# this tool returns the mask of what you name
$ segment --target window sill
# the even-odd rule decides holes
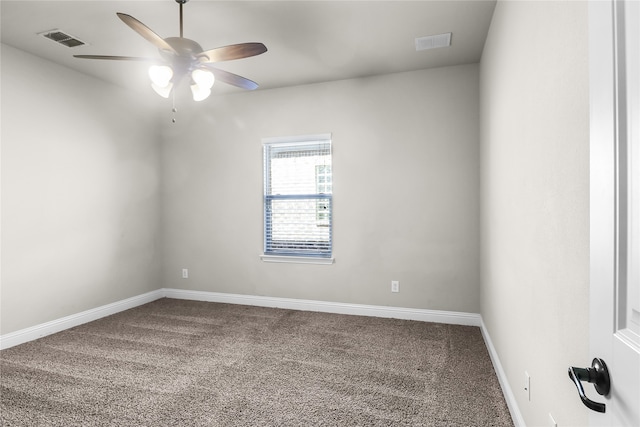
[[[266,255],[259,255],[263,262],[284,263],[310,264],[323,265],[329,265],[334,263],[334,258],[327,258],[305,257],[288,256]]]

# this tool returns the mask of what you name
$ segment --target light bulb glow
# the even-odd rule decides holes
[[[211,90],[207,87],[203,87],[197,84],[193,84],[195,85],[191,85],[191,88],[194,101],[201,101],[205,99],[211,94]]]
[[[163,65],[154,65],[149,68],[149,76],[152,82],[156,85],[161,88],[167,87],[170,83],[173,76],[173,70],[169,66]]]
[[[164,98],[168,98],[171,92],[173,87],[173,83],[169,82],[168,84],[163,87],[159,86],[154,83],[151,84],[151,86],[154,90],[157,93]]]
[[[215,77],[211,71],[199,69],[195,69],[192,73],[192,78],[195,83],[202,88],[211,89],[215,81]]]

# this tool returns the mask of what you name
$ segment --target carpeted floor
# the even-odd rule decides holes
[[[466,426],[509,426],[513,425],[479,328],[410,321],[167,299],[161,300],[0,352],[0,406],[2,426]]]

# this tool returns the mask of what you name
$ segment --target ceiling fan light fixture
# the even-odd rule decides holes
[[[173,70],[169,66],[163,65],[154,65],[149,68],[149,76],[152,82],[158,87],[163,88],[169,86],[171,80],[173,76]]]
[[[168,98],[173,92],[174,86],[178,87],[184,78],[190,76],[192,93],[194,101],[201,101],[207,98],[211,93],[211,89],[217,77],[223,82],[243,89],[254,90],[259,86],[254,82],[241,76],[213,67],[214,63],[252,57],[264,53],[268,50],[264,44],[256,42],[250,42],[224,46],[204,51],[197,42],[183,36],[183,20],[182,7],[189,0],[175,0],[180,6],[180,36],[163,38],[137,19],[125,13],[117,12],[117,17],[129,27],[145,39],[158,48],[161,59],[141,57],[102,55],[73,55],[77,58],[100,60],[139,61],[155,64],[149,68],[148,72],[152,87],[161,97]]]
[[[211,89],[215,81],[215,77],[211,71],[199,69],[195,69],[192,73],[192,79],[198,86],[202,88]]]
[[[192,86],[191,84],[191,89],[194,101],[201,101],[207,98],[208,98],[211,93],[211,89],[206,87],[201,86],[197,84],[193,84]]]
[[[164,86],[160,86],[154,83],[151,84],[151,86],[157,94],[163,97],[164,98],[168,98],[171,93],[173,87],[173,83],[170,82]]]

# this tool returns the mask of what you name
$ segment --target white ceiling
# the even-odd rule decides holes
[[[259,56],[217,64],[221,68],[256,81],[262,89],[290,86],[421,69],[479,62],[495,5],[495,0],[393,1],[225,1],[191,0],[184,7],[184,36],[198,42],[206,50],[229,44],[259,41],[267,46],[268,52]],[[1,42],[73,69],[128,88],[148,88],[147,64],[127,61],[101,61],[72,58],[74,54],[86,54],[158,57],[158,50],[115,16],[118,11],[134,16],[162,37],[179,36],[179,6],[174,0],[102,1],[59,1],[1,0]],[[416,52],[413,40],[417,37],[452,32],[452,45],[447,48]],[[87,46],[68,48],[36,34],[52,29],[59,29],[87,42]],[[228,92],[241,90],[228,86],[220,89],[217,84],[215,91]]]

